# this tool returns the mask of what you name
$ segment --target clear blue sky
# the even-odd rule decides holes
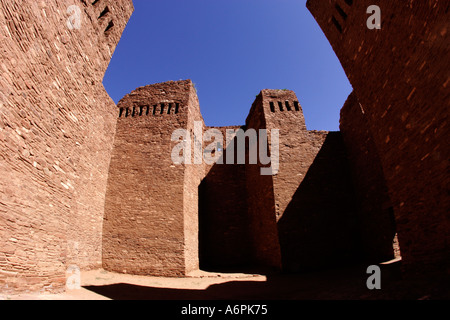
[[[340,109],[351,91],[351,87],[340,64],[331,47],[315,20],[306,8],[306,0],[133,0],[135,9],[114,55],[104,79],[105,88],[116,103],[126,94],[140,86],[172,80],[190,79],[196,84],[201,110],[207,126],[242,125],[256,96],[262,89],[289,89],[295,91],[304,111],[307,127],[311,130],[338,130]]]

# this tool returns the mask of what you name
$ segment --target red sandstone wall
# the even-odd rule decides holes
[[[235,139],[229,146],[222,145],[225,150],[222,154],[222,164],[207,165],[206,170],[207,174],[200,187],[200,235],[200,260],[202,269],[213,270],[237,269],[250,264],[249,232],[248,225],[245,174],[245,165],[237,163],[235,156],[235,164],[226,164],[227,148],[234,148],[235,155],[237,151]],[[236,126],[217,128],[222,134],[225,143],[227,129],[237,130],[244,127]],[[206,146],[212,142],[205,142]]]
[[[178,142],[171,141],[172,132],[177,129],[187,129],[193,132],[193,120],[202,121],[197,100],[192,83],[188,81],[163,83],[139,88],[123,98],[118,105],[118,123],[109,173],[105,209],[105,218],[103,232],[103,267],[108,270],[136,274],[166,276],[179,276],[198,268],[198,212],[198,186],[204,175],[204,166],[190,165],[175,165],[171,157],[172,149]]]
[[[355,208],[353,204],[353,188],[349,173],[346,153],[340,134],[321,131],[307,131],[301,106],[294,92],[286,90],[262,90],[262,108],[265,120],[265,127],[269,130],[280,129],[279,152],[279,171],[273,178],[275,210],[283,271],[298,271],[353,262],[359,258],[360,254],[358,245],[359,235],[355,219]]]
[[[199,187],[201,182],[205,176],[205,163],[196,164],[194,158],[191,165],[185,165],[184,180],[184,196],[183,200],[184,222],[184,242],[185,274],[199,269]],[[191,131],[195,131],[195,122],[201,123],[202,131],[202,135],[205,129],[204,121],[200,109],[199,102],[196,90],[193,84],[189,80],[188,84],[189,88],[188,116],[187,129]]]
[[[115,105],[104,90],[101,81],[115,47],[133,10],[132,2],[128,0],[114,1],[99,1],[94,7],[90,2],[76,1],[6,1],[0,1],[0,239],[0,288],[1,292],[48,289],[53,290],[62,288],[65,283],[65,273],[68,266],[74,264],[83,269],[99,267],[101,263],[101,234],[107,173],[115,129],[116,115]],[[70,30],[67,26],[68,15],[67,8],[75,3],[81,10],[81,28]],[[114,21],[114,27],[104,32],[109,21]],[[107,5],[110,12],[97,19]]]
[[[361,256],[359,226],[356,218],[355,197],[348,164],[347,156],[340,132],[321,132],[309,131],[308,135],[312,141],[309,148],[318,147],[317,153],[313,157],[305,175],[295,192],[278,223],[278,227],[283,265],[284,270],[292,272],[315,270],[346,265],[359,261]]]
[[[347,100],[341,111],[340,127],[348,156],[355,187],[356,199],[356,203],[358,207],[358,217],[364,256],[368,261],[377,263],[394,259],[393,242],[395,231],[395,222],[392,207],[377,150],[370,132],[367,125],[366,115],[355,94],[353,92]]]
[[[449,217],[450,200],[448,196],[449,178],[448,162],[449,149],[446,143],[449,139],[448,112],[449,105],[448,74],[448,42],[449,2],[444,0],[382,1],[365,1],[309,0],[307,5],[325,33],[342,64],[365,111],[367,122],[380,157],[395,215],[403,261],[409,271],[433,268],[447,268],[450,250]],[[382,30],[370,30],[366,28],[367,6],[378,3],[382,11]],[[336,4],[344,11],[345,15],[339,14]]]
[[[294,92],[289,90],[262,90],[264,118],[265,117],[266,130],[276,129],[280,130],[280,143],[279,152],[280,156],[279,160],[280,164],[278,173],[273,176],[276,215],[277,221],[281,218],[286,208],[297,188],[303,179],[321,144],[312,148],[311,141],[306,138],[306,126],[303,114],[302,109]]]
[[[246,149],[247,154],[246,158],[245,175],[247,198],[249,226],[249,233],[251,241],[252,260],[258,265],[266,268],[278,270],[281,269],[281,257],[275,211],[275,198],[273,184],[273,177],[269,175],[261,175],[261,163],[255,164],[249,164],[248,159],[249,148]],[[246,130],[252,128],[257,130],[266,128],[263,106],[263,93],[260,93],[256,98],[252,106],[246,121]]]

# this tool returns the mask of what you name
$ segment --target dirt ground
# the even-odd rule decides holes
[[[81,289],[68,290],[64,293],[58,294],[26,294],[15,296],[0,297],[7,300],[436,300],[448,300],[450,296],[448,291],[449,285],[448,279],[429,277],[403,279],[400,272],[400,261],[394,261],[381,266],[381,290],[368,290],[366,283],[368,277],[367,266],[357,266],[327,271],[290,275],[280,274],[271,276],[267,275],[238,273],[215,273],[200,271],[196,272],[185,278],[168,278],[139,276],[113,273],[103,270],[95,270],[81,273]]]

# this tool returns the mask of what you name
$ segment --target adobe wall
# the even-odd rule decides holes
[[[329,40],[344,69],[365,112],[368,126],[379,154],[394,212],[404,266],[411,272],[440,268],[446,269],[448,264],[450,236],[448,232],[450,224],[448,213],[450,199],[448,195],[449,175],[448,165],[449,151],[446,142],[449,136],[448,117],[449,98],[447,60],[442,58],[448,55],[448,10],[449,2],[444,0],[424,1],[417,0],[406,2],[381,0],[377,2],[382,12],[381,30],[369,30],[365,24],[369,16],[366,11],[373,1],[308,0],[307,5]]]
[[[0,177],[0,237],[2,241],[0,248],[0,288],[2,292],[17,291],[58,290],[63,288],[66,281],[66,271],[69,265],[75,265],[82,269],[101,267],[101,235],[107,174],[115,129],[116,115],[115,105],[103,88],[102,79],[111,57],[133,9],[132,0],[100,1],[93,5],[89,2],[79,1],[20,1],[0,1]],[[70,30],[66,25],[71,14],[67,12],[68,6],[76,4],[81,10],[81,28]],[[100,16],[107,6],[109,12]],[[107,28],[113,20],[114,27]]]
[[[358,226],[354,218],[355,214],[353,186],[350,178],[347,157],[340,133],[332,133],[325,131],[307,131],[302,108],[294,92],[287,90],[262,90],[262,106],[267,130],[280,129],[279,152],[279,172],[273,176],[273,185],[277,226],[283,271],[293,272],[348,263],[358,260],[360,255]]]
[[[199,269],[199,187],[201,182],[205,176],[205,162],[197,164],[193,158],[192,164],[185,166],[184,179],[184,190],[183,206],[184,216],[184,248],[185,270],[185,274]],[[203,118],[201,114],[197,92],[192,82],[188,80],[187,85],[189,88],[188,115],[187,129],[191,132],[194,132],[194,136],[192,139],[194,148],[194,141],[197,135],[202,134],[205,130],[205,126]],[[201,133],[196,131],[195,122],[202,128]]]
[[[353,190],[349,174],[344,146],[338,133],[332,134],[327,132],[307,131],[301,106],[294,92],[287,90],[262,90],[252,106],[245,129],[280,129],[279,170],[274,176],[261,176],[261,163],[254,165],[250,164],[248,154],[252,147],[246,144],[246,166],[214,164],[202,184],[204,197],[200,204],[205,207],[202,220],[201,231],[210,235],[205,242],[204,259],[217,266],[236,266],[247,263],[292,271],[326,265],[331,261],[336,264],[356,259],[360,254],[355,246],[358,236],[356,220],[354,222]],[[242,183],[247,184],[247,192],[236,192]],[[250,242],[245,240],[245,231],[250,235]],[[225,138],[225,128],[219,128]],[[249,248],[241,243],[252,243]],[[301,184],[307,175],[309,181]],[[242,257],[248,257],[247,261],[243,262]],[[224,200],[224,194],[230,195]],[[307,225],[309,231],[304,231]],[[260,196],[264,192],[267,196]]]
[[[308,135],[312,141],[309,149],[315,151],[309,166],[278,223],[280,242],[284,269],[289,272],[308,271],[337,267],[354,263],[360,260],[361,254],[359,227],[356,217],[356,211],[353,185],[351,180],[347,156],[340,132],[323,132],[309,131]]]
[[[265,123],[265,128],[269,131],[273,129],[280,129],[279,164],[279,169],[277,173],[273,178],[275,201],[275,208],[277,221],[281,218],[288,204],[307,171],[318,150],[311,151],[311,141],[307,138],[305,121],[302,109],[294,92],[289,90],[262,90],[262,108],[264,113]]]
[[[192,136],[195,120],[203,121],[200,114],[198,102],[192,82],[188,81],[169,82],[142,87],[125,96],[118,104],[118,122],[109,172],[103,231],[103,267],[107,270],[135,274],[163,276],[181,276],[198,267],[198,186],[204,175],[203,165],[174,164],[171,157],[173,148],[180,142],[171,140],[172,134],[176,129],[187,129]]]
[[[396,231],[393,210],[377,149],[367,125],[366,114],[356,95],[352,93],[341,110],[340,129],[348,156],[352,174],[356,197],[355,201],[358,208],[358,218],[364,257],[369,262],[377,263],[394,259],[393,242]]]
[[[237,164],[237,156],[236,138],[229,145],[223,145],[226,141],[226,130],[246,129],[240,126],[229,126],[227,127],[206,127],[206,129],[216,129],[220,131],[223,137],[221,160],[212,165],[206,165],[206,175],[200,186],[200,209],[199,213],[200,223],[200,261],[202,270],[228,270],[240,268],[247,266],[251,263],[249,240],[247,196],[245,178],[245,164]],[[226,164],[227,150],[232,147],[234,151],[234,164]],[[213,142],[204,142],[205,147]]]
[[[250,146],[246,148],[245,176],[247,197],[249,231],[251,251],[251,256],[254,263],[269,271],[281,269],[281,255],[279,243],[276,217],[275,212],[275,199],[273,183],[273,176],[269,175],[261,175],[261,168],[268,166],[263,166],[258,160],[258,164],[249,164],[249,156]],[[256,98],[251,108],[248,116],[246,120],[246,130],[250,129],[254,129],[258,132],[259,129],[266,129],[266,125],[263,107],[263,93],[261,92]],[[254,145],[253,148],[258,148]]]

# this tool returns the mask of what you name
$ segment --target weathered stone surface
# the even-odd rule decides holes
[[[255,266],[264,269],[295,271],[346,263],[356,260],[360,255],[352,185],[344,146],[339,133],[307,131],[301,107],[294,92],[285,90],[263,90],[255,101],[244,126],[210,128],[204,126],[196,94],[190,81],[178,81],[151,85],[139,88],[123,98],[118,105],[119,117],[108,180],[103,237],[103,267],[112,271],[161,276],[185,275],[199,266],[199,256],[203,267],[211,269],[236,268]],[[173,163],[171,155],[176,142],[170,140],[176,129],[187,129],[191,135],[195,134],[202,139],[200,154],[217,153],[222,154],[216,163],[208,164],[201,158],[202,165],[193,163],[180,165]],[[243,130],[242,135],[255,131],[259,143],[262,138],[259,134],[260,129],[267,130],[268,136],[266,156],[271,156],[273,143],[279,143],[279,166],[274,175],[262,175],[261,168],[276,165],[263,163],[257,146],[236,136],[231,142],[227,141],[227,131]],[[208,141],[204,135],[207,131],[217,131],[223,141]],[[245,163],[237,162],[240,144],[244,142]],[[274,129],[279,130],[279,141],[272,142],[271,137]],[[250,162],[251,154],[256,151],[256,163]],[[212,142],[217,143],[213,151],[208,149]],[[197,133],[193,121],[200,121]],[[228,159],[229,152],[234,152],[234,158]],[[195,147],[192,135],[191,153]]]
[[[370,131],[380,159],[395,217],[402,257],[405,270],[423,272],[428,270],[439,269],[448,272],[450,252],[450,222],[449,218],[450,198],[447,193],[450,179],[448,142],[449,138],[448,111],[450,99],[448,65],[449,43],[448,21],[450,17],[448,0],[423,1],[413,0],[409,2],[381,0],[375,3],[371,1],[309,0],[307,6],[321,27],[330,42],[344,69],[364,110],[367,126]],[[368,17],[367,8],[376,3],[381,8],[381,29],[367,29],[366,24]],[[343,129],[350,124],[343,122]]]
[[[355,201],[358,211],[359,232],[361,236],[362,251],[365,259],[369,262],[377,263],[381,261],[387,261],[394,258],[393,243],[396,230],[394,214],[378,152],[367,124],[366,115],[355,94],[352,92],[341,111],[341,130],[349,160],[356,196]]]
[[[185,129],[192,133],[194,129],[194,120],[201,123],[200,132],[203,132],[204,123],[200,113],[198,99],[191,81],[179,81],[141,87],[126,96],[119,102],[117,115],[119,115],[109,174],[105,208],[105,218],[103,232],[103,267],[108,270],[136,274],[167,276],[184,276],[190,271],[198,269],[198,188],[205,171],[203,164],[175,165],[171,156],[172,150],[179,142],[171,141],[172,133],[178,129]]]
[[[66,268],[73,263],[84,269],[101,267],[101,235],[107,174],[116,121],[116,107],[104,89],[101,82],[114,49],[133,10],[132,2],[128,0],[88,2],[82,1],[0,1],[0,213],[0,258],[0,290],[39,290],[43,288],[57,290],[64,285]],[[79,29],[68,29],[67,22],[71,15],[67,8],[75,4],[80,10],[81,25]],[[112,20],[115,26],[105,33],[106,26]],[[99,19],[106,7],[110,11]]]
[[[262,163],[250,164],[249,157],[255,146],[246,146],[246,164],[174,164],[170,156],[175,143],[170,136],[175,129],[187,129],[192,139],[199,120],[201,134],[211,128],[204,125],[195,89],[190,81],[169,82],[138,88],[115,106],[101,84],[106,68],[133,9],[131,0],[67,1],[0,1],[0,239],[0,291],[58,291],[64,288],[69,266],[75,265],[82,270],[102,267],[114,271],[150,275],[183,276],[199,268],[199,262],[210,268],[240,268],[245,265],[285,271],[315,270],[367,259],[374,263],[393,257],[393,234],[398,233],[404,267],[410,271],[448,270],[449,245],[448,148],[448,67],[444,58],[448,55],[448,2],[414,0],[407,2],[377,1],[382,10],[382,30],[366,29],[368,0],[309,0],[307,5],[328,37],[354,88],[341,112],[341,132],[307,131],[296,93],[286,90],[263,90],[252,105],[245,125],[215,128],[223,134],[228,129],[280,129],[279,171],[272,176],[261,175]],[[75,20],[73,4],[79,9],[80,25]],[[269,139],[269,152],[275,150]],[[225,155],[232,150],[225,144]]]

